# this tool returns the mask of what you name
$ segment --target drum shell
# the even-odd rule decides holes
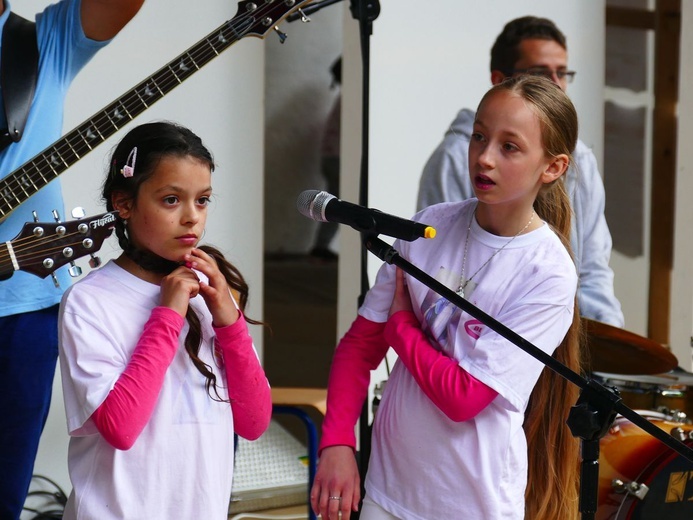
[[[626,419],[618,416],[608,434],[600,441],[598,510],[595,519],[600,520],[637,520],[645,517],[642,510],[654,508],[662,514],[657,517],[675,520],[682,518],[693,518],[693,464]],[[635,410],[669,435],[673,432],[686,438],[685,442],[690,445],[693,437],[693,425],[672,420],[663,414],[646,410]],[[661,483],[664,478],[666,491],[651,489],[642,500],[618,491],[612,483],[616,479],[626,484],[634,482],[651,486],[654,480],[661,488]],[[685,479],[679,494],[674,478]],[[672,471],[672,461],[682,468],[682,471]]]
[[[689,377],[685,381],[667,375],[649,376],[636,376],[596,373],[592,375],[594,379],[605,386],[612,387],[617,389],[625,405],[634,410],[649,410],[659,412],[669,416],[677,416],[682,419],[684,418],[676,413],[681,411],[687,418],[693,418],[693,387],[689,386]]]

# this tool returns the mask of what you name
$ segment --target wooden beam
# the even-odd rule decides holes
[[[654,30],[656,23],[656,15],[655,11],[651,11],[638,9],[618,7],[606,7],[606,25],[647,30]]]
[[[673,248],[676,178],[676,151],[677,125],[676,110],[678,99],[679,67],[679,49],[681,25],[681,0],[656,0],[656,10],[654,76],[653,143],[651,209],[649,300],[648,305],[648,337],[666,346],[669,342],[671,279],[673,265]]]

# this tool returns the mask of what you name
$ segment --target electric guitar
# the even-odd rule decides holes
[[[75,259],[92,254],[91,267],[97,267],[100,262],[94,255],[101,247],[106,238],[112,234],[115,224],[117,212],[110,212],[67,222],[46,222],[26,223],[19,234],[11,241],[0,244],[0,280],[8,279],[18,269],[44,278],[60,267],[68,263],[73,263]],[[82,272],[74,263],[70,270],[70,275],[77,276]]]
[[[180,84],[234,43],[247,36],[264,38],[268,31],[276,30],[283,43],[286,37],[276,25],[293,11],[299,9],[312,0],[247,0],[240,2],[236,15],[176,58],[77,127],[0,181],[0,223],[18,206],[137,116]]]

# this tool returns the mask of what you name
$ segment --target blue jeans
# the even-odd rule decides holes
[[[0,425],[0,506],[0,520],[17,520],[21,513],[32,477],[35,458],[38,450],[39,440],[49,412],[52,388],[58,354],[58,332],[57,327],[58,305],[46,309],[28,313],[0,317]]]

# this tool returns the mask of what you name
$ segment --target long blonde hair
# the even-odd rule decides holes
[[[545,367],[532,392],[525,416],[524,426],[528,447],[528,483],[525,494],[525,517],[531,520],[572,520],[578,518],[580,454],[579,440],[573,437],[566,423],[570,408],[578,400],[579,388]],[[578,130],[577,112],[565,93],[548,79],[530,76],[515,76],[493,87],[486,95],[501,90],[506,90],[522,97],[539,119],[544,149],[547,156],[567,155],[571,157],[577,142]],[[569,252],[572,212],[563,177],[542,187],[534,204],[535,212],[554,229]],[[582,369],[582,341],[581,322],[576,300],[573,321],[562,342],[554,352],[553,357],[572,370],[580,373]]]

